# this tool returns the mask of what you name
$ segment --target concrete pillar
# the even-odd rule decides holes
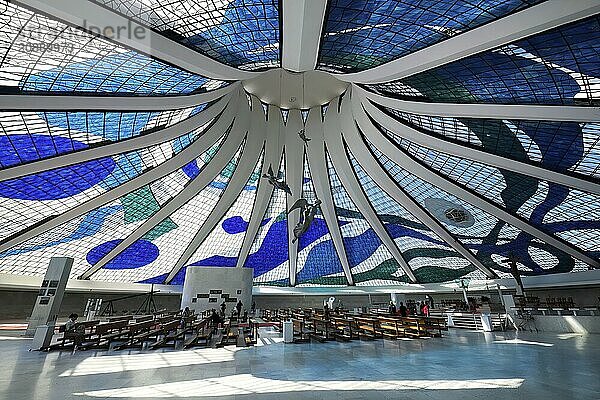
[[[33,337],[38,326],[46,325],[53,329],[55,325],[58,315],[66,286],[73,262],[73,258],[63,257],[52,257],[40,288],[38,294],[29,322],[25,335],[29,337]]]

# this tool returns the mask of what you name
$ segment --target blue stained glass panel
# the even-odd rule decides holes
[[[563,26],[510,44],[497,49],[472,56],[402,79],[401,82],[417,91],[429,101],[436,102],[522,104],[595,105],[600,97],[600,87],[597,82],[600,77],[600,18],[592,17],[581,21]],[[371,85],[372,89],[393,95],[404,95],[392,84]]]
[[[374,67],[441,41],[445,39],[541,2],[540,0],[414,0],[331,0],[329,7],[323,35],[319,64],[320,68],[344,72],[354,72]]]
[[[210,0],[206,1],[180,0],[169,1],[149,0],[142,3],[119,0],[95,0],[105,6],[120,12],[151,27],[169,38],[194,49],[216,60],[235,67],[252,70],[279,66],[279,2],[275,0]]]

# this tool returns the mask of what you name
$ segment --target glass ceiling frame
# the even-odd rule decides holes
[[[522,39],[600,13],[600,5],[597,1],[580,0],[567,9],[557,0],[549,0],[465,31],[451,33],[444,40],[362,72],[335,76],[350,83],[349,89],[342,99],[334,99],[324,116],[319,107],[307,112],[309,119],[292,126],[294,109],[288,113],[288,119],[272,118],[280,111],[274,106],[267,107],[269,129],[258,142],[264,145],[265,164],[284,151],[286,174],[291,179],[302,174],[300,146],[306,147],[312,175],[311,182],[322,203],[321,211],[348,284],[353,285],[353,278],[340,229],[328,177],[317,171],[326,171],[328,153],[343,187],[405,273],[414,281],[414,275],[363,192],[354,174],[348,178],[336,165],[350,166],[348,151],[372,168],[369,173],[380,188],[391,186],[389,195],[443,239],[459,254],[489,277],[496,275],[468,249],[469,243],[462,243],[393,181],[383,166],[378,164],[364,139],[368,139],[394,162],[424,180],[449,185],[451,193],[536,238],[597,269],[600,263],[560,237],[539,230],[496,204],[488,203],[476,193],[455,183],[406,154],[375,127],[374,122],[416,143],[495,167],[507,169],[595,194],[600,194],[600,184],[596,181],[493,155],[463,143],[455,142],[409,127],[381,110],[381,106],[422,115],[502,119],[594,122],[600,119],[593,107],[535,105],[426,103],[416,98],[392,98],[388,93],[362,88],[360,84],[384,83],[396,80]],[[0,170],[0,180],[40,173],[61,166],[68,166],[143,148],[180,136],[210,121],[221,133],[235,121],[241,125],[243,118],[235,116],[246,103],[242,85],[236,81],[256,77],[257,73],[222,64],[181,43],[173,36],[165,35],[133,21],[131,26],[146,29],[150,42],[120,36],[107,41],[126,51],[135,51],[143,57],[147,54],[186,73],[229,82],[226,87],[212,86],[208,92],[153,96],[149,93],[135,98],[118,93],[84,96],[79,93],[57,95],[53,93],[0,93],[0,101],[14,101],[6,109],[21,111],[73,111],[79,108],[88,111],[143,111],[175,109],[213,102],[211,106],[191,117],[161,130],[124,140]],[[314,69],[327,15],[324,0],[313,6],[309,0],[300,0],[293,8],[279,3],[279,19],[283,21],[299,13],[295,23],[280,24],[279,39],[281,64],[297,71]],[[67,23],[70,29],[82,26],[84,20],[99,26],[132,22],[122,14],[89,0],[73,11],[68,0],[20,0],[16,3]],[[184,270],[188,259],[206,239],[235,201],[237,188],[244,185],[257,157],[259,144],[252,142],[251,150],[244,149],[241,155],[244,167],[236,169],[232,181],[208,218],[209,223],[201,228],[165,279],[170,282]],[[166,161],[99,199],[65,213],[69,220],[99,205],[98,201],[109,201],[141,186],[189,163],[195,150],[205,148],[205,141],[198,140]],[[263,184],[258,189],[236,266],[244,267],[274,191]],[[81,277],[88,278],[183,204],[196,189],[191,187],[165,206],[156,217],[145,224]],[[59,225],[61,219],[56,217],[0,243],[0,252]],[[289,284],[296,285],[296,247],[289,246]],[[341,129],[327,129],[327,115],[333,115],[337,107]],[[307,147],[297,140],[296,128],[304,129],[311,142]],[[293,218],[287,218],[286,225],[290,244],[293,237]],[[82,32],[92,40],[107,40]],[[259,132],[246,132],[256,141]],[[263,107],[254,105],[256,118]],[[294,199],[287,195],[287,209]],[[290,184],[295,192],[300,181]]]

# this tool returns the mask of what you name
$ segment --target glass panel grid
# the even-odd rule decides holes
[[[410,174],[386,157],[377,149],[369,143],[370,147],[383,166],[403,189],[425,208],[452,233],[476,254],[477,258],[485,265],[496,270],[508,272],[508,268],[498,262],[499,258],[506,257],[510,254],[517,255],[526,268],[525,274],[534,274],[571,271],[574,265],[574,259],[565,253],[534,238],[528,234],[498,219],[484,211]],[[432,200],[448,205],[458,209],[462,208],[473,216],[474,223],[469,226],[457,226],[449,221],[447,217],[438,215],[431,206]],[[551,252],[559,262],[551,263],[548,257],[543,264],[538,264],[532,258],[530,253],[542,251]],[[510,230],[502,229],[509,226]]]
[[[335,248],[333,242],[329,229],[320,209],[319,209],[309,229],[298,239],[297,278],[298,285],[314,285],[322,278],[328,276],[334,276],[343,277],[338,284],[346,285],[347,283],[343,274],[343,269]],[[305,156],[304,167],[304,183],[302,187],[302,197],[306,199],[310,204],[314,204],[317,200],[307,156]]]
[[[163,221],[155,228],[158,232],[150,232],[143,237],[151,241],[159,250],[157,257],[141,267],[118,270],[103,269],[92,277],[96,280],[107,280],[133,282],[163,283],[169,273],[179,259],[214,207],[220,199],[230,180],[230,170],[235,170],[245,144],[242,144],[236,154],[216,178],[183,206]],[[218,147],[213,147],[199,157],[196,161],[201,169],[209,163],[216,154]],[[170,283],[175,284],[183,284],[183,279],[185,275],[185,270]],[[163,193],[167,191],[161,181],[154,193]],[[184,185],[193,178],[185,175],[179,170],[180,174],[184,176]],[[165,203],[170,199],[164,199]]]
[[[403,83],[417,90],[432,102],[485,103],[508,104],[543,104],[596,106],[600,97],[600,64],[597,57],[600,52],[600,18],[595,16],[550,30],[493,50],[470,56],[424,72],[402,79]],[[393,86],[371,85],[374,90],[394,91]]]
[[[371,68],[431,45],[539,2],[534,0],[487,1],[437,0],[407,1],[397,0],[331,0],[329,4],[327,19],[324,29],[319,63],[321,68],[333,69],[342,72],[354,72]]]
[[[7,2],[3,2],[4,8],[0,18],[0,84],[7,90],[27,92],[68,92],[113,93],[136,95],[160,95],[189,93],[206,89],[215,89],[225,83],[209,80],[127,49],[101,38]]]
[[[287,194],[281,190],[273,189],[271,198],[249,252],[249,254],[243,267],[254,268],[254,285],[268,285],[289,286],[289,253],[287,223]],[[279,168],[278,176],[285,181],[285,157],[282,157]],[[259,185],[269,184],[263,176]]]
[[[349,154],[350,160],[362,186],[365,190],[369,200],[374,207],[379,217],[385,224],[386,230],[395,241],[403,256],[415,274],[419,282],[440,282],[455,279],[475,272],[475,267],[473,266],[428,227],[415,218],[401,205],[394,200],[377,185],[356,160],[350,151]]]
[[[139,1],[107,0],[95,0],[99,3],[147,25],[173,40],[190,47],[214,59],[229,65],[251,70],[279,66],[279,17],[278,0],[209,0],[205,1],[181,0],[164,1],[154,0]]]

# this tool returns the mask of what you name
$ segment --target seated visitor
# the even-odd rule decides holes
[[[84,328],[77,324],[78,314],[74,313],[69,315],[69,319],[64,327],[64,337],[71,339],[76,347],[80,346],[83,341],[85,335]]]

